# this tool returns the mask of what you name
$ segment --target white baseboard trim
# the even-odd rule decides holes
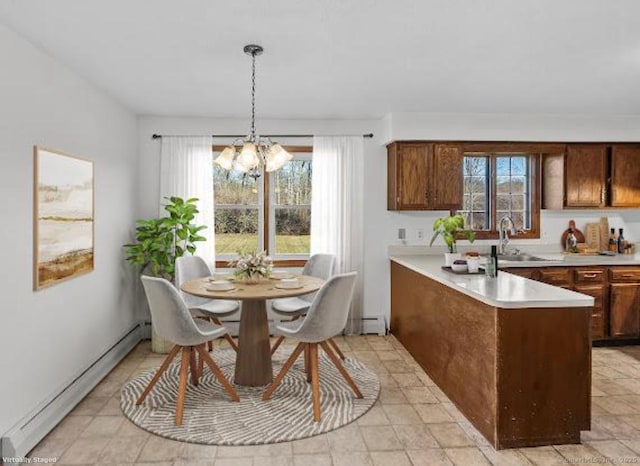
[[[24,457],[122,360],[141,340],[141,329],[140,324],[136,324],[131,329],[124,333],[117,342],[84,370],[79,373],[65,386],[58,390],[26,416],[0,438],[0,458],[7,457],[13,458]]]

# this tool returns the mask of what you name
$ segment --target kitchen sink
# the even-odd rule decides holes
[[[550,261],[547,259],[527,254],[510,254],[508,255],[498,255],[498,260],[501,261],[515,262],[542,261]]]

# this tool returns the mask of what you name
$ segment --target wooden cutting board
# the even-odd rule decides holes
[[[609,230],[608,217],[601,217],[599,222],[600,230],[600,241],[601,251],[608,250],[609,234]]]
[[[593,249],[599,251],[603,249],[601,245],[600,234],[600,223],[587,223],[585,230],[585,241],[588,248]]]
[[[566,240],[569,233],[569,229],[573,230],[573,233],[578,243],[585,243],[585,236],[581,231],[576,228],[574,220],[569,220],[569,228],[564,231],[561,237],[561,244],[563,252],[566,248]]]

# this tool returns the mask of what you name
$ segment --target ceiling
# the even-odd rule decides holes
[[[261,118],[378,118],[390,112],[569,114],[573,115],[640,114],[640,1],[634,0],[352,0],[58,0],[3,0],[0,4],[1,21],[139,114],[185,116],[245,117],[249,114],[250,60],[241,50],[246,43],[259,43],[266,53],[257,59],[257,113]]]

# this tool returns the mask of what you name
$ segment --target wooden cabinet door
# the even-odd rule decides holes
[[[570,288],[572,285],[572,274],[571,269],[567,268],[555,267],[548,267],[539,270],[539,281],[541,281],[548,284],[565,288]]]
[[[617,144],[612,146],[611,179],[611,206],[616,207],[636,207],[640,206],[640,144]]]
[[[640,284],[612,284],[610,294],[610,335],[613,337],[635,337],[640,336]]]
[[[606,145],[600,144],[568,144],[565,159],[565,207],[603,207],[605,203],[606,165]]]
[[[428,191],[430,197],[429,202],[430,208],[436,210],[458,210],[462,208],[463,192],[463,149],[462,145],[456,144],[435,144],[431,167],[431,176],[430,187]]]
[[[578,292],[594,297],[594,306],[592,312],[591,324],[592,332],[592,339],[596,340],[604,338],[606,335],[606,317],[608,286],[606,285],[576,285],[574,289]]]
[[[525,268],[511,267],[513,268],[502,269],[509,273],[533,280],[539,280],[539,271],[534,268]]]
[[[433,153],[433,144],[422,144],[420,143],[412,144],[398,143],[395,148],[395,156],[389,155],[390,159],[394,159],[395,169],[395,210],[424,210],[428,209],[427,197],[429,174],[430,174],[429,163]]]

